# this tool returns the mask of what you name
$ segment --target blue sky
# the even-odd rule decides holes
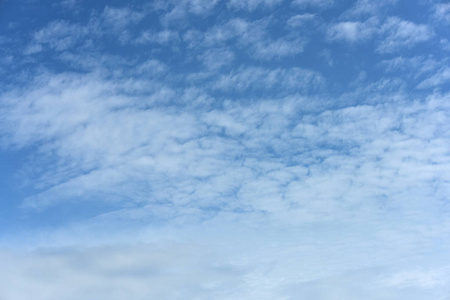
[[[450,171],[450,34],[450,2],[429,0],[291,0],[65,1],[5,0],[0,1],[0,210],[0,299],[108,299],[302,299],[321,300],[450,299]]]

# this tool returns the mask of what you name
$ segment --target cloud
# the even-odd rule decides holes
[[[97,34],[101,35],[112,36],[119,39],[117,40],[121,43],[125,43],[129,41],[131,37],[131,34],[129,30],[131,27],[137,24],[144,18],[145,14],[144,12],[133,10],[131,8],[125,7],[117,8],[106,6],[100,16],[91,18],[90,23],[87,25],[90,27],[90,31],[93,32],[97,31]]]
[[[378,18],[372,17],[363,22],[355,21],[347,21],[341,22],[331,25],[327,31],[327,38],[330,40],[342,40],[353,43],[361,41],[366,41],[372,39],[373,37],[377,38],[378,47],[375,49],[380,53],[392,53],[404,48],[409,49],[434,37],[434,31],[430,26],[422,24],[417,24],[394,17],[389,17],[381,26]]]
[[[305,39],[300,39],[296,38],[290,39],[283,38],[275,40],[266,42],[267,41],[261,41],[254,45],[254,49],[250,51],[255,57],[267,60],[281,57],[292,56],[303,52],[304,47],[306,43]]]
[[[422,299],[427,296],[442,300],[446,296],[450,264],[447,257],[433,251],[433,259],[424,264],[425,253],[418,257],[410,254],[415,245],[405,237],[406,232],[391,232],[393,237],[402,239],[391,244],[385,235],[389,232],[389,226],[375,229],[362,226],[339,228],[329,226],[312,231],[308,228],[298,231],[241,228],[224,222],[220,224],[208,224],[210,229],[185,231],[183,237],[173,241],[171,232],[165,232],[166,238],[162,238],[164,232],[149,234],[143,238],[153,241],[131,245],[110,244],[105,246],[49,248],[27,251],[0,251],[1,267],[0,278],[4,284],[0,288],[0,296],[9,299],[28,299],[31,292],[35,300],[72,299],[99,297],[108,297],[112,299],[122,299],[124,295],[138,299],[159,298],[163,299],[196,298],[233,299],[271,299],[277,298],[294,299],[299,296],[317,296],[321,299],[335,299],[336,295],[350,300],[364,298],[375,300],[393,298]],[[420,244],[431,250],[433,241]],[[199,236],[207,237],[207,242],[200,240]],[[271,238],[269,244],[262,236]]]
[[[327,31],[327,38],[330,40],[342,40],[353,43],[370,39],[373,35],[377,33],[378,20],[373,18],[363,22],[354,22],[348,21],[344,22],[340,22],[331,26]]]
[[[340,17],[351,19],[352,18],[356,18],[376,16],[384,15],[389,9],[397,4],[399,0],[381,0],[376,2],[368,0],[357,0],[354,5]]]
[[[189,42],[191,48],[200,46],[204,47],[223,46],[224,44],[240,38],[244,40],[248,38],[253,41],[262,38],[267,23],[263,20],[251,22],[238,18],[230,20],[224,24],[217,25],[205,32],[201,32],[192,30],[187,32],[185,36],[185,41]]]
[[[442,49],[446,51],[450,51],[450,41],[446,39],[441,39],[440,41],[440,45]]]
[[[104,26],[107,26],[109,30],[118,31],[123,30],[129,26],[138,23],[144,17],[144,13],[131,10],[130,8],[125,7],[121,8],[117,8],[106,6],[100,16],[100,18],[104,24]]]
[[[434,35],[433,29],[429,26],[424,24],[417,24],[394,17],[390,17],[386,22],[381,28],[381,30],[386,37],[382,40],[377,48],[377,52],[386,53],[394,52],[402,48],[411,48],[417,44],[422,43],[431,39]]]
[[[292,17],[289,18],[287,22],[288,25],[295,28],[297,27],[301,27],[306,23],[311,21],[315,19],[316,16],[313,14],[309,13],[305,13],[305,14],[296,15]]]
[[[293,0],[292,3],[295,6],[303,8],[307,7],[322,8],[327,8],[334,5],[334,0]]]
[[[445,84],[448,84],[450,81],[450,68],[446,67],[436,70],[435,74],[424,80],[418,85],[418,88],[431,88]]]
[[[224,211],[246,210],[250,212],[265,212],[277,224],[294,224],[352,217],[365,218],[369,212],[389,213],[395,206],[403,211],[421,210],[421,219],[439,208],[439,198],[447,189],[445,140],[441,134],[446,131],[449,116],[445,112],[445,96],[432,98],[423,103],[410,103],[407,110],[400,109],[405,103],[352,106],[340,109],[329,109],[317,114],[307,112],[308,104],[315,100],[299,96],[286,100],[253,101],[250,105],[228,103],[223,108],[187,109],[183,112],[173,111],[169,105],[183,97],[177,90],[169,99],[156,88],[140,101],[120,92],[141,83],[104,80],[98,77],[80,77],[68,74],[48,77],[24,93],[11,93],[4,97],[2,128],[15,128],[5,136],[4,143],[23,147],[39,141],[43,158],[50,152],[49,158],[28,167],[41,171],[28,173],[34,183],[35,194],[25,201],[24,207],[41,210],[67,203],[90,201],[107,203],[126,216],[137,208],[152,207],[161,220],[172,220],[196,210],[194,219],[213,218]],[[313,72],[296,68],[267,70],[259,68],[248,68],[219,77],[212,87],[225,94],[231,87],[237,92],[260,91],[266,94],[309,90],[322,83],[320,76]],[[152,211],[143,209],[144,215]],[[145,100],[150,106],[141,105]],[[115,90],[116,97],[109,96]],[[410,150],[420,148],[421,152]]]
[[[392,76],[399,76],[405,83],[406,79],[410,85],[420,89],[427,88],[434,88],[445,84],[447,80],[446,79],[445,68],[441,67],[447,64],[447,59],[439,60],[432,56],[419,56],[407,57],[399,56],[394,58],[380,62],[380,68],[384,69],[386,73]]]
[[[266,19],[251,21],[238,18],[231,20],[224,24],[216,26],[206,32],[190,31],[185,35],[185,41],[189,43],[189,48],[200,47],[222,47],[226,44],[230,49],[232,44],[236,49],[249,55],[251,59],[268,60],[275,58],[287,57],[302,53],[307,40],[295,34],[288,34],[274,40],[269,33],[270,21]]]
[[[386,60],[381,61],[380,65],[384,67],[387,72],[402,72],[408,70],[408,75],[410,72],[412,76],[416,77],[425,73],[433,72],[439,67],[441,63],[437,61],[431,57],[425,57],[421,56],[407,57],[399,56],[394,58]]]
[[[223,75],[213,84],[213,88],[225,91],[232,90],[240,91],[251,90],[255,91],[262,90],[270,90],[274,89],[287,90],[314,90],[323,84],[323,79],[318,73],[311,71],[298,68],[284,69],[277,69],[269,70],[260,68],[250,67],[251,68],[242,69],[236,72],[233,72],[227,75]]]
[[[204,16],[210,14],[215,8],[219,2],[219,0],[215,0],[211,1],[207,0],[188,0],[176,1],[170,0],[172,1],[156,1],[153,5],[156,10],[160,12],[160,18],[162,23],[166,26],[179,26],[185,24],[185,22],[188,22],[188,17],[192,15],[197,16]]]
[[[199,61],[201,61],[207,68],[211,70],[215,70],[220,69],[220,68],[225,66],[229,66],[235,58],[235,54],[233,52],[223,48],[218,48],[220,49],[210,49],[206,51],[203,54],[199,55]]]
[[[28,51],[30,54],[38,52],[42,49],[42,45],[45,45],[57,51],[63,51],[71,48],[88,34],[88,29],[76,24],[71,24],[66,21],[58,20],[52,22],[45,27],[38,31],[34,35],[34,43]]]
[[[33,41],[28,46],[24,52],[29,55],[37,53],[48,48],[57,51],[70,51],[75,52],[77,48],[86,47],[92,47],[92,40],[107,36],[113,36],[123,43],[129,40],[130,36],[129,28],[141,21],[145,14],[142,12],[138,12],[126,7],[122,8],[114,8],[106,6],[101,14],[93,14],[87,23],[83,24],[79,23],[73,23],[63,20],[56,20],[51,22],[33,34]]]
[[[434,10],[434,15],[435,19],[447,22],[450,22],[450,4],[448,3],[443,3],[441,4],[436,4]]]
[[[359,1],[335,6],[333,1],[237,1],[173,0],[119,7],[78,3],[75,15],[56,5],[33,5],[39,18],[12,20],[21,24],[1,32],[0,137],[1,158],[0,189],[4,199],[0,221],[0,298],[11,299],[75,299],[108,298],[159,299],[371,299],[445,299],[449,293],[449,219],[450,170],[449,142],[450,136],[449,73],[445,34],[438,27],[414,22],[425,20],[438,24],[434,6],[420,15],[422,4],[412,3],[410,11],[391,10],[397,1]],[[441,41],[441,47],[429,51],[418,45]],[[351,47],[344,47],[334,42],[347,42]]]
[[[387,279],[385,279],[385,283],[390,286],[396,286],[404,288],[413,286],[418,287],[430,289],[448,284],[450,273],[450,268],[443,268],[439,270],[417,270],[400,272]]]
[[[20,299],[26,299],[32,293],[36,299],[72,299],[96,297],[107,297],[111,299],[120,299],[126,295],[135,299],[145,299],[149,297],[169,299],[176,299],[182,297],[196,297],[215,296],[221,298],[229,294],[232,286],[240,283],[240,279],[235,276],[241,272],[238,266],[234,271],[227,263],[211,262],[197,259],[200,248],[193,249],[191,254],[188,245],[183,245],[183,248],[171,247],[163,247],[101,248],[81,252],[75,251],[66,251],[18,255],[2,254],[2,263],[23,261],[18,268],[8,263],[7,267],[12,273],[9,281],[4,271],[0,276],[9,283],[9,287],[3,286],[0,290],[1,297]]]
[[[144,31],[136,41],[139,43],[155,43],[165,45],[163,44],[177,43],[179,40],[179,36],[178,32],[169,30],[165,30],[157,32],[145,31]]]
[[[276,5],[282,4],[281,3],[285,0],[247,0],[243,1],[235,0],[230,0],[227,4],[228,7],[235,9],[245,10],[252,11],[258,8],[258,7],[271,8]]]

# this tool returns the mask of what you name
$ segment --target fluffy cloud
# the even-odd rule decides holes
[[[355,21],[347,21],[341,22],[331,25],[327,31],[327,38],[330,40],[344,40],[349,42],[366,41],[374,37],[377,39],[378,46],[376,50],[380,53],[390,53],[399,51],[401,49],[408,49],[427,41],[434,37],[434,31],[430,26],[423,24],[417,24],[394,17],[389,17],[381,26],[379,18],[373,17],[363,22]]]
[[[377,31],[378,20],[373,18],[363,22],[358,22],[352,21],[340,22],[334,25],[328,29],[327,34],[328,39],[333,40],[344,40],[350,42],[355,42],[368,39],[372,37]]]
[[[407,210],[422,209],[424,216],[438,208],[439,204],[428,197],[438,197],[448,189],[444,170],[448,167],[443,137],[449,116],[441,110],[446,107],[443,98],[433,98],[424,104],[411,103],[408,110],[399,110],[399,105],[358,106],[325,111],[317,115],[302,112],[303,103],[315,100],[299,97],[280,105],[273,101],[257,102],[252,105],[229,104],[222,109],[201,111],[188,109],[183,113],[176,113],[166,106],[168,99],[155,100],[163,106],[142,110],[135,99],[119,94],[115,97],[107,96],[113,87],[119,91],[130,84],[104,81],[97,78],[83,79],[69,76],[52,78],[45,85],[31,90],[18,101],[12,93],[8,99],[9,105],[3,119],[4,128],[17,128],[8,140],[10,144],[23,145],[38,142],[44,143],[42,150],[51,151],[55,164],[47,167],[35,189],[41,192],[24,202],[27,207],[40,209],[75,200],[103,199],[119,209],[126,205],[170,205],[174,208],[159,217],[169,219],[192,209],[199,209],[198,214],[201,218],[211,216],[212,211],[243,209],[266,212],[278,222],[298,223],[338,218],[355,214],[364,219],[366,210],[379,210],[386,213],[395,206]],[[219,78],[214,87],[225,92],[232,87],[237,91],[286,91],[311,88],[321,82],[320,76],[310,71],[298,69],[270,70],[251,68]],[[416,195],[413,206],[401,202],[413,189]],[[413,152],[410,148],[422,148],[421,152]],[[433,188],[434,184],[440,184],[438,191]],[[390,195],[387,203],[382,195]]]

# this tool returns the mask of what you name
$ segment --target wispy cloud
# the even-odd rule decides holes
[[[202,16],[210,14],[215,8],[219,1],[220,0],[188,0],[176,1],[170,0],[172,1],[155,1],[153,5],[161,14],[160,18],[162,23],[166,26],[170,26],[183,25],[188,19],[189,15],[198,15]]]
[[[426,88],[435,87],[444,84],[448,84],[450,81],[450,68],[446,67],[440,69],[436,71],[436,74],[435,74],[421,82],[418,86],[420,88]]]
[[[52,298],[108,297],[112,299],[120,299],[125,295],[140,299],[148,297],[175,299],[186,296],[191,298],[212,297],[216,299],[272,299],[277,296],[292,300],[299,295],[308,296],[318,295],[325,300],[338,295],[353,300],[363,296],[367,299],[380,299],[380,296],[396,298],[406,296],[410,299],[422,299],[426,297],[445,300],[450,268],[448,259],[442,255],[435,256],[432,263],[411,263],[412,259],[408,254],[413,245],[407,237],[403,237],[404,249],[400,250],[392,245],[386,237],[381,235],[383,229],[369,237],[367,229],[347,228],[346,234],[334,228],[328,228],[330,233],[326,239],[319,239],[310,234],[274,232],[264,232],[272,238],[276,237],[278,241],[268,243],[256,235],[247,236],[251,231],[244,229],[238,231],[233,228],[234,236],[222,236],[222,241],[206,232],[195,232],[208,236],[209,243],[199,243],[197,239],[191,237],[181,242],[168,241],[156,244],[144,244],[132,246],[106,246],[80,250],[51,250],[26,253],[0,252],[0,259],[4,271],[0,277],[5,284],[0,287],[1,296],[22,300],[28,298],[30,291],[37,300]],[[399,252],[406,256],[403,262],[374,265],[381,260],[389,260]],[[317,246],[321,247],[313,253],[310,249]]]
[[[400,18],[390,17],[387,21],[381,28],[381,30],[385,36],[384,40],[380,44],[377,49],[379,52],[386,53],[393,52],[398,50],[402,48],[410,48],[416,45],[416,44],[425,42],[431,39],[434,35],[434,31],[430,26],[423,24],[415,24],[415,23],[399,19]]]
[[[178,32],[166,29],[158,32],[153,32],[147,31],[143,32],[137,40],[138,43],[151,43],[164,44],[175,43],[179,40],[179,36]]]
[[[0,27],[0,196],[2,203],[0,218],[0,298],[11,299],[80,299],[105,297],[143,299],[350,299],[447,299],[449,280],[449,253],[450,127],[448,38],[443,30],[448,9],[442,2],[423,10],[423,3],[409,3],[408,11],[401,9],[404,3],[393,1],[252,0],[244,1],[169,0],[114,6],[103,2],[65,1],[61,6],[29,1],[26,7],[6,3],[5,24],[15,21],[15,25]]]
[[[79,25],[69,23],[65,21],[59,20],[51,23],[44,28],[38,31],[34,35],[34,39],[35,45],[46,45],[51,48],[57,51],[67,50],[67,49],[72,47],[83,38],[88,34],[88,29]]]
[[[334,4],[334,0],[293,0],[292,3],[294,5],[302,8],[307,7],[324,8],[332,6]]]
[[[289,90],[313,90],[324,84],[323,78],[317,73],[309,70],[305,70],[297,68],[287,69],[274,69],[274,70],[259,68],[254,68],[250,67],[233,72],[227,75],[223,75],[214,83],[213,87],[225,91],[229,91],[254,90],[255,92],[259,90],[270,90],[274,89]]]
[[[205,47],[229,45],[233,45],[240,51],[244,51],[253,58],[267,60],[275,58],[290,56],[303,52],[306,43],[306,39],[292,34],[288,34],[280,38],[273,39],[267,30],[270,25],[268,18],[249,22],[243,19],[233,19],[222,25],[214,27],[206,32],[189,32],[185,35],[185,39],[190,45],[190,47]]]
[[[301,27],[306,23],[311,21],[315,19],[316,16],[313,14],[309,13],[305,13],[305,14],[296,15],[288,19],[287,24],[292,27],[296,28],[297,27]]]
[[[327,38],[330,40],[342,40],[353,43],[360,41],[367,41],[372,39],[376,39],[378,44],[377,51],[381,53],[391,53],[396,52],[402,49],[409,49],[421,43],[428,41],[434,37],[435,33],[431,26],[423,24],[418,24],[395,17],[388,18],[385,22],[381,23],[378,18],[372,17],[363,22],[355,21],[346,21],[337,23],[330,26],[327,31]]]
[[[351,8],[344,13],[342,17],[347,18],[367,18],[373,16],[385,15],[387,11],[395,6],[398,2],[398,0],[381,0],[376,2],[368,0],[357,0]]]
[[[109,97],[112,85],[120,91],[129,85],[125,82],[107,83],[94,78],[80,80],[76,77],[57,77],[46,83],[47,87],[32,90],[19,101],[10,97],[9,115],[4,117],[4,128],[17,128],[8,141],[18,145],[41,142],[56,155],[58,164],[47,170],[59,179],[56,183],[50,177],[37,188],[42,191],[25,202],[28,207],[44,208],[50,205],[59,205],[72,199],[100,199],[121,206],[132,201],[137,205],[141,203],[171,203],[179,209],[200,208],[245,209],[266,211],[276,219],[291,223],[286,217],[301,211],[305,221],[364,212],[350,207],[381,207],[382,212],[399,203],[413,188],[426,202],[416,200],[417,209],[430,201],[425,195],[435,195],[432,182],[445,186],[447,162],[444,141],[439,139],[446,126],[447,114],[440,112],[445,105],[442,98],[433,98],[433,105],[427,103],[411,105],[408,111],[400,111],[396,105],[359,106],[326,111],[318,115],[308,114],[298,120],[302,103],[313,100],[294,101],[287,108],[270,101],[249,106],[232,104],[220,110],[177,113],[168,108],[139,109],[140,103],[127,96]],[[220,78],[215,87],[224,91],[229,89],[262,91],[275,88],[285,90],[309,89],[321,81],[313,72],[298,69],[265,71],[253,68]],[[306,209],[302,208],[306,199],[315,199]],[[155,99],[164,106],[170,99]],[[388,203],[383,202],[383,194],[391,196]],[[420,153],[409,149],[422,148]],[[395,178],[396,185],[390,185]],[[348,198],[351,189],[353,197]]]
[[[284,1],[285,0],[246,0],[242,1],[236,0],[231,0],[226,4],[231,8],[238,9],[242,9],[252,11],[260,7],[267,8],[271,8]]]
[[[443,3],[441,4],[436,4],[434,13],[434,17],[438,20],[448,22],[450,22],[450,4],[448,3]]]

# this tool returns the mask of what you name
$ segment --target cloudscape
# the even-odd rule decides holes
[[[97,1],[2,0],[0,10],[0,300],[158,299],[277,300],[398,300],[450,300],[450,3],[436,0],[212,0]]]

